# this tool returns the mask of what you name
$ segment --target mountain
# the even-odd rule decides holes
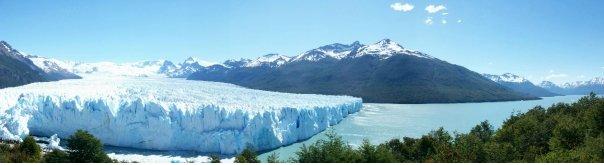
[[[139,77],[165,77],[184,78],[201,68],[214,64],[209,62],[201,61],[191,57],[179,64],[174,64],[173,62],[166,60],[156,60],[127,63],[101,62],[88,63],[64,61],[35,56],[28,56],[34,63],[50,73],[60,73],[64,75],[77,76],[77,77],[82,76],[86,77],[91,76],[116,76]]]
[[[63,71],[55,64],[43,62],[37,58],[33,61],[27,56],[23,53],[13,48],[5,41],[0,41],[0,88],[19,86],[35,82],[53,81],[58,80],[72,78],[78,78],[78,77]]]
[[[53,80],[72,79],[80,79],[81,77],[71,72],[68,68],[69,68],[69,64],[59,60],[53,59],[37,56],[31,55],[27,55],[26,58],[30,59],[33,63],[35,65],[40,68],[47,74],[49,79]]]
[[[389,39],[386,39],[370,45],[363,45],[357,42],[348,45],[342,44],[333,44],[320,47],[303,53],[276,67],[268,65],[246,65],[254,61],[247,59],[226,61],[221,65],[210,66],[192,74],[188,79],[198,80],[225,82],[256,89],[295,93],[308,93],[338,95],[349,95],[363,98],[364,102],[393,103],[438,103],[500,101],[531,99],[537,98],[515,92],[463,67],[440,60],[421,52],[406,49]]]
[[[569,94],[565,89],[550,81],[542,81],[538,86],[549,91],[554,93],[565,94],[565,95]]]
[[[339,59],[337,60],[344,58],[348,55],[353,51],[355,51],[361,47],[363,46],[357,41],[356,41],[349,45],[346,45],[337,43],[323,46],[306,52],[300,55],[295,57],[292,61],[294,62],[305,61],[318,61],[326,58]]]
[[[500,75],[484,74],[482,75],[489,79],[513,90],[520,93],[524,93],[533,96],[540,97],[544,97],[559,96],[559,94],[554,93],[535,85],[528,80],[520,76],[509,73],[507,73]]]
[[[169,76],[167,77],[180,78],[185,78],[189,76],[189,75],[202,69],[205,67],[215,64],[210,62],[198,60],[197,58],[189,57],[183,62],[177,65],[175,65],[172,63],[167,64],[166,68],[173,68],[169,71],[163,71],[165,70],[159,71],[164,73]]]
[[[563,85],[559,86],[551,82],[547,81],[542,82],[540,86],[550,91],[554,92],[558,92],[562,94],[571,95],[584,95],[593,92],[597,94],[604,94],[604,78],[600,77],[597,77],[587,81],[575,81],[577,82],[564,83]]]

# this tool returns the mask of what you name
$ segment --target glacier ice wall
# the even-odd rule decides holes
[[[114,78],[90,78],[52,82],[37,83],[0,90],[0,138],[17,140],[29,134],[41,136],[50,136],[56,134],[61,138],[66,138],[78,129],[87,130],[108,145],[159,150],[193,150],[202,152],[226,154],[236,154],[248,145],[259,150],[271,149],[309,138],[330,126],[336,124],[348,115],[359,111],[362,106],[362,99],[346,96],[332,96],[305,94],[290,94],[248,89],[234,85],[222,83],[160,78],[137,78],[118,77]]]

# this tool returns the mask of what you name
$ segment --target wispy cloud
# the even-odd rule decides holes
[[[443,19],[441,21],[442,24],[447,24],[447,20]]]
[[[428,17],[424,22],[426,23],[424,24],[430,25],[434,24],[433,23],[432,17]]]
[[[436,13],[447,9],[446,8],[444,5],[429,5],[424,9],[429,13]]]
[[[403,3],[405,4],[398,2],[396,3],[394,3],[389,6],[393,9],[393,10],[398,11],[408,12],[414,9],[414,6],[408,3]]]
[[[450,13],[445,13],[447,12],[443,13],[440,15],[445,16],[449,14]]]
[[[460,19],[456,21],[458,22],[456,23],[462,23],[462,20]]]

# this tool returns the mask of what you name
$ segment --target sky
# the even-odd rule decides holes
[[[410,0],[335,0],[331,1],[313,0],[204,1],[102,0],[61,0],[51,1],[29,0],[0,0],[0,39],[8,42],[15,48],[28,53],[47,57],[80,62],[96,62],[101,61],[124,62],[163,59],[179,62],[191,56],[208,61],[220,62],[229,59],[253,58],[270,53],[278,53],[293,56],[326,44],[341,43],[347,44],[356,41],[369,44],[388,38],[409,49],[422,51],[440,59],[463,66],[480,73],[500,74],[509,72],[523,76],[536,83],[546,80],[558,83],[590,79],[597,76],[604,76],[604,1],[598,0],[472,0],[454,1]]]

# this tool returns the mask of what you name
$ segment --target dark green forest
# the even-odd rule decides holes
[[[33,137],[31,136],[26,137],[22,142],[6,142],[0,143],[0,162],[3,163],[107,163],[118,162],[115,160],[110,159],[104,151],[101,141],[85,131],[78,130],[67,139],[67,151],[57,150],[57,149],[43,154],[42,150]]]
[[[367,139],[358,147],[353,147],[332,131],[327,134],[328,138],[300,148],[294,158],[290,158],[291,162],[309,163],[316,162],[364,163],[383,162],[474,162],[478,163],[487,162],[604,162],[604,98],[598,97],[594,94],[590,94],[571,104],[559,103],[548,108],[536,107],[524,113],[517,113],[512,115],[503,123],[502,127],[496,130],[486,121],[479,123],[467,133],[450,133],[440,128],[418,138],[410,138],[394,139],[378,144],[371,144]],[[240,156],[236,159],[254,160],[255,154],[248,153]],[[275,155],[271,155],[272,159],[267,162],[275,162]]]

